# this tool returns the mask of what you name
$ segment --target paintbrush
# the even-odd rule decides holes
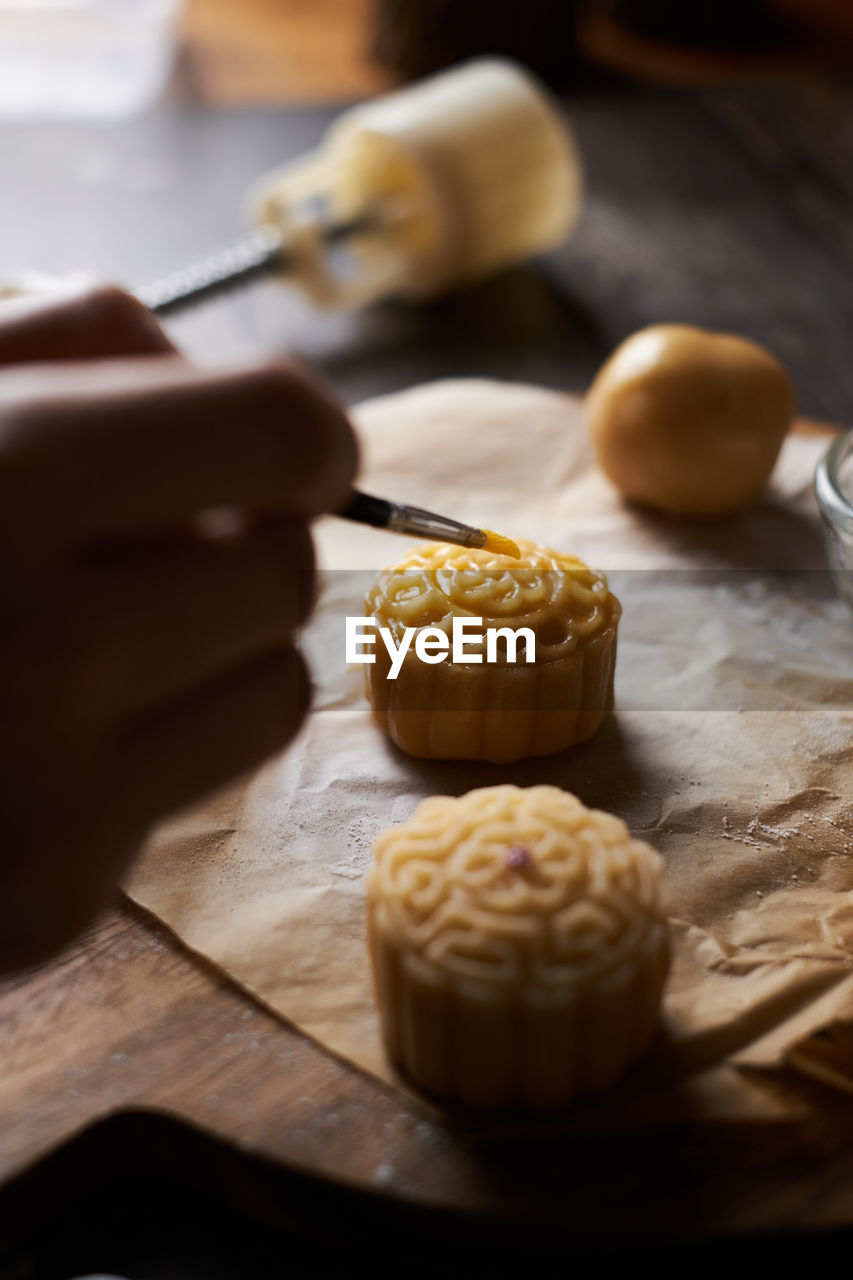
[[[392,532],[474,548],[488,550],[518,559],[520,555],[518,545],[511,540],[486,529],[479,529],[429,511],[355,491],[346,506],[338,513],[341,517]]]

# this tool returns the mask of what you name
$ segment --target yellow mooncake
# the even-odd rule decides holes
[[[384,1043],[390,1059],[419,1087],[477,1107],[556,1108],[610,1086],[645,1049],[656,1026],[669,960],[668,926],[660,902],[661,857],[648,845],[633,838],[620,818],[587,808],[574,796],[550,785],[527,788],[506,785],[475,790],[459,798],[435,797],[420,802],[410,820],[379,835],[367,884],[369,944]]]
[[[402,750],[415,757],[482,760],[500,763],[557,752],[593,736],[612,707],[617,630],[621,609],[603,574],[589,568],[576,558],[530,542],[519,542],[520,558],[444,544],[421,544],[397,564],[383,571],[365,598],[365,613],[399,643],[406,629],[450,636],[455,625],[466,619],[482,619],[483,643],[469,642],[462,661],[453,658],[422,660],[411,644],[394,679],[390,651],[382,644],[375,645],[375,662],[365,667],[368,697],[378,724]],[[535,661],[531,661],[524,639],[514,646],[500,638],[506,629],[530,631],[535,638]],[[497,637],[489,662],[489,630]]]

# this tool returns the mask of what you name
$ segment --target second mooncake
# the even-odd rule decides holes
[[[524,788],[506,785],[475,790],[461,797],[432,797],[421,802],[408,822],[389,828],[378,837],[367,882],[368,938],[384,1043],[391,1060],[420,1087],[483,1108],[519,1105],[533,1109],[560,1108],[578,1097],[606,1089],[643,1053],[654,1031],[669,960],[668,926],[660,899],[661,857],[614,815],[586,808],[575,796],[551,786]]]
[[[593,736],[612,707],[617,628],[621,609],[604,576],[576,558],[530,542],[520,542],[520,558],[443,544],[419,545],[398,564],[382,572],[366,597],[365,612],[399,644],[406,628],[451,635],[455,619],[482,619],[483,636],[491,629],[496,636],[490,662],[486,639],[466,643],[464,660],[456,661],[450,652],[442,659],[421,660],[411,643],[394,679],[388,647],[377,643],[374,663],[366,667],[367,691],[377,723],[405,753],[422,758],[483,760],[498,763],[554,753]],[[500,637],[501,629],[526,629],[535,635],[535,661],[529,661],[524,639],[514,646]]]

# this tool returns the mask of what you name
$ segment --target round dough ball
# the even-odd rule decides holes
[[[685,325],[656,325],[637,332],[620,345],[600,370],[586,400],[587,425],[599,463],[606,475],[629,499],[676,516],[719,517],[732,513],[755,500],[769,477],[794,413],[792,384],[784,367],[758,344],[732,335],[715,333]]]

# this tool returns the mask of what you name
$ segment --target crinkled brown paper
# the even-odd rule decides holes
[[[338,1054],[385,1080],[394,1080],[379,1043],[364,937],[363,874],[379,829],[408,817],[420,797],[502,782],[557,784],[577,793],[586,804],[614,811],[663,853],[675,951],[660,1043],[618,1095],[630,1114],[631,1091],[657,1089],[659,1118],[664,1120],[693,1088],[693,1111],[708,1117],[784,1117],[791,1109],[747,1067],[768,1068],[794,1061],[850,1087],[844,1069],[824,1063],[827,1038],[814,1033],[853,1018],[853,713],[853,620],[835,596],[825,563],[811,484],[824,439],[789,436],[768,494],[754,509],[722,524],[696,525],[667,521],[627,508],[591,463],[577,400],[523,385],[473,381],[442,381],[364,404],[356,413],[364,449],[362,487],[578,554],[607,573],[624,606],[616,681],[616,714],[592,742],[555,757],[506,766],[413,761],[393,749],[372,722],[362,692],[363,669],[344,666],[344,614],[361,614],[363,589],[374,571],[398,557],[408,544],[390,535],[330,519],[317,528],[324,574],[321,604],[305,639],[317,687],[314,712],[296,744],[256,775],[160,829],[132,874],[130,894],[277,1013]]]

